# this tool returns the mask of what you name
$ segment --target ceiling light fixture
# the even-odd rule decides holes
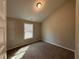
[[[36,5],[37,8],[41,8],[42,6],[41,2],[38,2]]]

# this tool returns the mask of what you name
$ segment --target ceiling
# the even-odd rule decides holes
[[[8,0],[8,5],[7,3],[8,7],[7,10],[8,8],[7,12],[8,10],[8,17],[18,18],[28,20],[30,21],[41,22],[46,19],[50,14],[51,16],[51,12],[52,13],[63,4],[67,1],[66,0],[38,0],[39,1],[41,1],[42,5],[42,8],[37,9],[35,5],[36,5],[37,1],[37,0],[13,0]]]

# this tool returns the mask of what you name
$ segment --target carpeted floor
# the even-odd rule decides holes
[[[74,57],[74,53],[68,50],[55,46],[48,43],[42,42],[36,42],[38,43],[31,44],[27,46],[21,47],[23,48],[16,49],[9,51],[8,52],[8,59],[76,59]]]

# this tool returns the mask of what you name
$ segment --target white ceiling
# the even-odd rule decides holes
[[[35,9],[36,0],[8,0],[8,17],[11,17],[25,19],[31,21],[41,22],[42,21],[48,17],[50,14],[51,16],[52,11],[53,12],[63,4],[67,1],[65,0],[40,0],[38,1],[42,1],[43,7],[40,9],[39,10]]]

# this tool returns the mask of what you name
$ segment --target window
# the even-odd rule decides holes
[[[24,39],[34,38],[33,37],[33,24],[28,24],[24,23]]]

